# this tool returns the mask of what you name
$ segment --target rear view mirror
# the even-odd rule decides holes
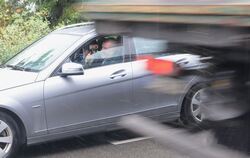
[[[62,67],[60,75],[65,77],[67,76],[78,75],[82,75],[84,74],[84,70],[82,65],[77,63],[66,63],[62,65]]]

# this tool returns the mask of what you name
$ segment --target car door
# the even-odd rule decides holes
[[[164,114],[170,112],[176,112],[178,108],[177,103],[179,96],[174,94],[163,92],[160,89],[164,88],[164,86],[172,86],[162,82],[166,79],[161,80],[161,78],[157,76],[152,75],[146,68],[147,60],[142,58],[148,57],[146,56],[153,57],[151,56],[158,57],[164,57],[170,55],[167,52],[168,45],[167,41],[161,40],[157,40],[144,38],[140,38],[134,37],[131,41],[132,49],[133,49],[132,53],[133,83],[134,101],[137,106],[141,108],[141,111],[149,111],[148,115],[159,115]]]
[[[108,64],[86,68],[83,75],[63,77],[56,75],[49,78],[45,81],[44,92],[46,111],[48,129],[50,133],[57,132],[61,132],[83,128],[98,126],[111,123],[120,116],[131,112],[134,108],[131,108],[132,92],[132,68],[130,63],[125,61],[126,51],[126,38],[123,38],[122,45],[120,47],[122,60],[118,62],[111,62]]]

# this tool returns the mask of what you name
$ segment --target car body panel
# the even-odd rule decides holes
[[[84,75],[80,75],[63,77],[56,73],[69,56],[90,40],[98,36],[94,31],[94,27],[86,32],[76,33],[79,28],[75,29],[73,35],[82,37],[78,41],[73,44],[64,52],[50,65],[43,70],[37,73],[21,71],[15,71],[10,68],[0,69],[0,108],[5,108],[15,113],[23,122],[27,135],[27,144],[32,144],[82,134],[106,130],[110,130],[120,127],[116,124],[122,116],[134,114],[139,114],[162,121],[167,121],[176,119],[180,116],[181,102],[189,88],[199,80],[194,80],[195,76],[190,76],[186,79],[185,92],[181,94],[164,94],[154,91],[150,88],[157,78],[145,69],[146,60],[134,61],[128,61],[121,63],[92,68],[84,70]],[[130,44],[131,38],[124,36],[124,45],[125,43],[124,55],[132,55],[133,49]],[[169,56],[165,59],[177,60],[184,57],[180,55],[178,56]],[[59,31],[51,32],[54,33],[67,33],[67,30]],[[193,60],[189,58],[186,60]],[[111,77],[115,75],[115,78]]]
[[[102,119],[104,120],[99,120],[94,123],[96,124],[100,124],[95,126],[93,122],[90,123],[93,125],[88,127],[88,126],[74,130],[70,131],[63,131],[56,133],[49,133],[45,135],[43,135],[32,137],[27,138],[27,144],[30,145],[39,143],[44,142],[62,139],[70,137],[74,137],[78,135],[86,134],[103,131],[108,131],[120,129],[121,127],[117,125],[117,123],[120,119],[123,116],[117,116],[117,117]],[[151,118],[158,121],[173,121],[180,117],[180,113],[176,111],[176,112],[164,114],[165,115],[158,115],[152,116],[149,118]],[[152,109],[148,111],[138,112],[138,114],[143,115],[143,114],[149,116],[148,114],[152,113]],[[160,110],[162,109],[158,109],[156,110]]]
[[[37,73],[27,72],[16,70],[11,70],[7,68],[8,69],[0,69],[0,77],[1,75],[0,82],[0,91],[21,86],[27,84],[29,84],[35,82],[36,79],[38,74]]]
[[[44,83],[43,81],[41,82],[36,82],[29,84],[28,84],[11,89],[6,90],[4,91],[0,91],[0,107],[3,108],[7,109],[15,113],[22,121],[25,127],[27,136],[28,137],[46,134],[47,133],[47,129],[45,115],[44,106],[43,93],[43,89]]]
[[[132,83],[132,74],[131,67],[130,63],[123,63],[119,64],[111,65],[89,69],[85,70],[84,75],[71,76],[65,77],[55,76],[50,78],[45,81],[45,101],[46,111],[48,123],[48,128],[50,133],[61,132],[67,130],[71,130],[85,127],[90,126],[89,122],[96,122],[96,120],[100,120],[121,115],[122,114],[133,111],[133,107],[131,103]],[[112,74],[122,70],[127,74],[125,76],[112,79],[110,77]]]
[[[144,107],[142,108],[149,109],[160,108],[164,107],[167,109],[163,111],[159,111],[159,113],[173,112],[177,110],[177,96],[175,95],[160,93],[162,92],[153,91],[151,87],[153,85],[157,78],[158,77],[153,75],[148,71],[147,71],[145,67],[147,62],[147,60],[141,60],[137,61],[133,61],[132,63],[133,71],[133,91],[135,104],[139,107]]]

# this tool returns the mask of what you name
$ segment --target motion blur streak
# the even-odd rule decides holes
[[[120,125],[128,129],[140,134],[147,136],[152,137],[162,144],[183,154],[183,155],[187,155],[193,158],[230,158],[228,157],[246,158],[247,156],[234,151],[232,151],[221,146],[213,143],[208,143],[213,139],[210,132],[200,136],[196,134],[190,134],[182,130],[178,129],[174,129],[170,127],[161,125],[149,119],[138,116],[128,116],[121,119]]]

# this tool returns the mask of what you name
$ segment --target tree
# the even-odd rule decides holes
[[[74,10],[72,6],[71,5],[71,0],[34,0],[32,1],[36,4],[37,10],[37,11],[41,12],[46,19],[50,22],[51,26],[55,26],[59,24],[68,25],[68,24],[77,23],[81,21],[83,19],[80,19],[80,14]]]
[[[58,24],[62,25],[66,25],[74,23],[77,23],[83,20],[85,20],[80,18],[80,14],[76,11],[74,9],[71,5],[71,0],[0,0],[0,9],[2,15],[6,18],[1,21],[1,24],[5,24],[6,26],[6,22],[9,22],[8,19],[11,21],[12,20],[11,15],[14,13],[20,13],[24,11],[28,12],[31,14],[38,14],[41,16],[50,23],[50,27],[52,28],[58,25]],[[1,14],[0,16],[0,21],[1,19]]]
[[[8,59],[26,46],[47,33],[59,26],[66,25],[79,22],[81,20],[79,14],[71,6],[70,0],[0,0],[0,64]]]
[[[47,14],[47,18],[51,23],[51,24],[55,25],[55,24],[59,23],[59,20],[62,15],[63,15],[64,9],[67,5],[68,0],[40,0],[38,4],[36,5],[38,5],[38,9],[42,11],[45,11]]]

